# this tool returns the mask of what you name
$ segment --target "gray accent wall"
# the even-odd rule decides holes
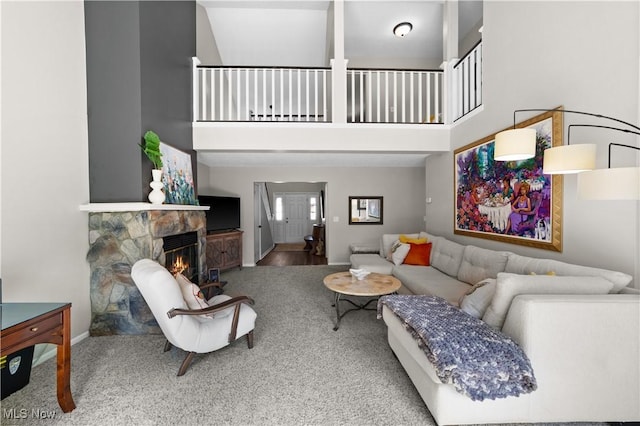
[[[191,111],[191,59],[195,54],[195,1],[86,1],[85,6],[85,27],[86,37],[90,194],[90,202],[126,202],[147,201],[152,165],[138,147],[146,130],[154,130],[164,142],[192,155],[194,179],[197,173],[195,153],[192,148]]]

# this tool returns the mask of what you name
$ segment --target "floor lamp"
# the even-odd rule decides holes
[[[595,169],[595,156],[596,150],[594,144],[570,144],[570,132],[567,139],[567,145],[549,148],[544,151],[544,160],[543,170],[545,174],[565,174],[578,173],[578,193],[580,198],[596,200],[640,200],[640,167],[611,168],[611,147],[616,146],[639,150],[640,148],[629,145],[613,143],[609,144],[608,163],[608,169]],[[559,109],[522,109],[514,111],[514,128],[506,130],[497,134],[495,139],[494,160],[500,161],[524,160],[535,156],[536,138],[536,133],[534,129],[516,128],[516,114],[522,112],[556,112],[569,113],[590,116],[613,121],[626,125],[634,130],[603,125],[585,124],[579,124],[569,125],[568,133],[572,127],[585,127],[600,128],[632,134],[640,135],[640,127],[619,119],[599,114],[557,108]]]

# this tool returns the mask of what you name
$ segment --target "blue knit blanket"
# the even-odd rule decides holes
[[[479,319],[475,318],[440,298],[432,296],[388,295],[380,298],[378,304],[378,318],[382,318],[382,305],[386,306],[398,316],[406,328],[410,331],[433,365],[441,383],[451,383],[457,391],[477,401],[515,396],[532,392],[537,388],[533,370],[527,357],[519,346],[508,336],[495,330]]]

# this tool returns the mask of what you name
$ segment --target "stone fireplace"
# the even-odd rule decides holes
[[[187,263],[185,274],[195,282],[202,282],[206,269],[206,227],[205,208],[197,206],[164,205],[151,207],[148,203],[125,203],[106,206],[90,204],[83,209],[89,212],[89,237],[90,247],[87,257],[91,269],[90,292],[92,316],[90,330],[91,336],[122,334],[162,334],[152,314],[131,278],[130,273],[133,263],[143,258],[152,258],[170,270]]]

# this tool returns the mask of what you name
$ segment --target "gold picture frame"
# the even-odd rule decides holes
[[[536,156],[529,160],[500,162],[493,160],[494,144],[496,133],[455,150],[454,155],[454,233],[468,236],[562,252],[562,214],[563,182],[562,175],[546,175],[542,173],[544,149],[563,145],[563,128],[562,113],[558,111],[549,111],[517,124],[515,128],[534,128],[536,132]]]

